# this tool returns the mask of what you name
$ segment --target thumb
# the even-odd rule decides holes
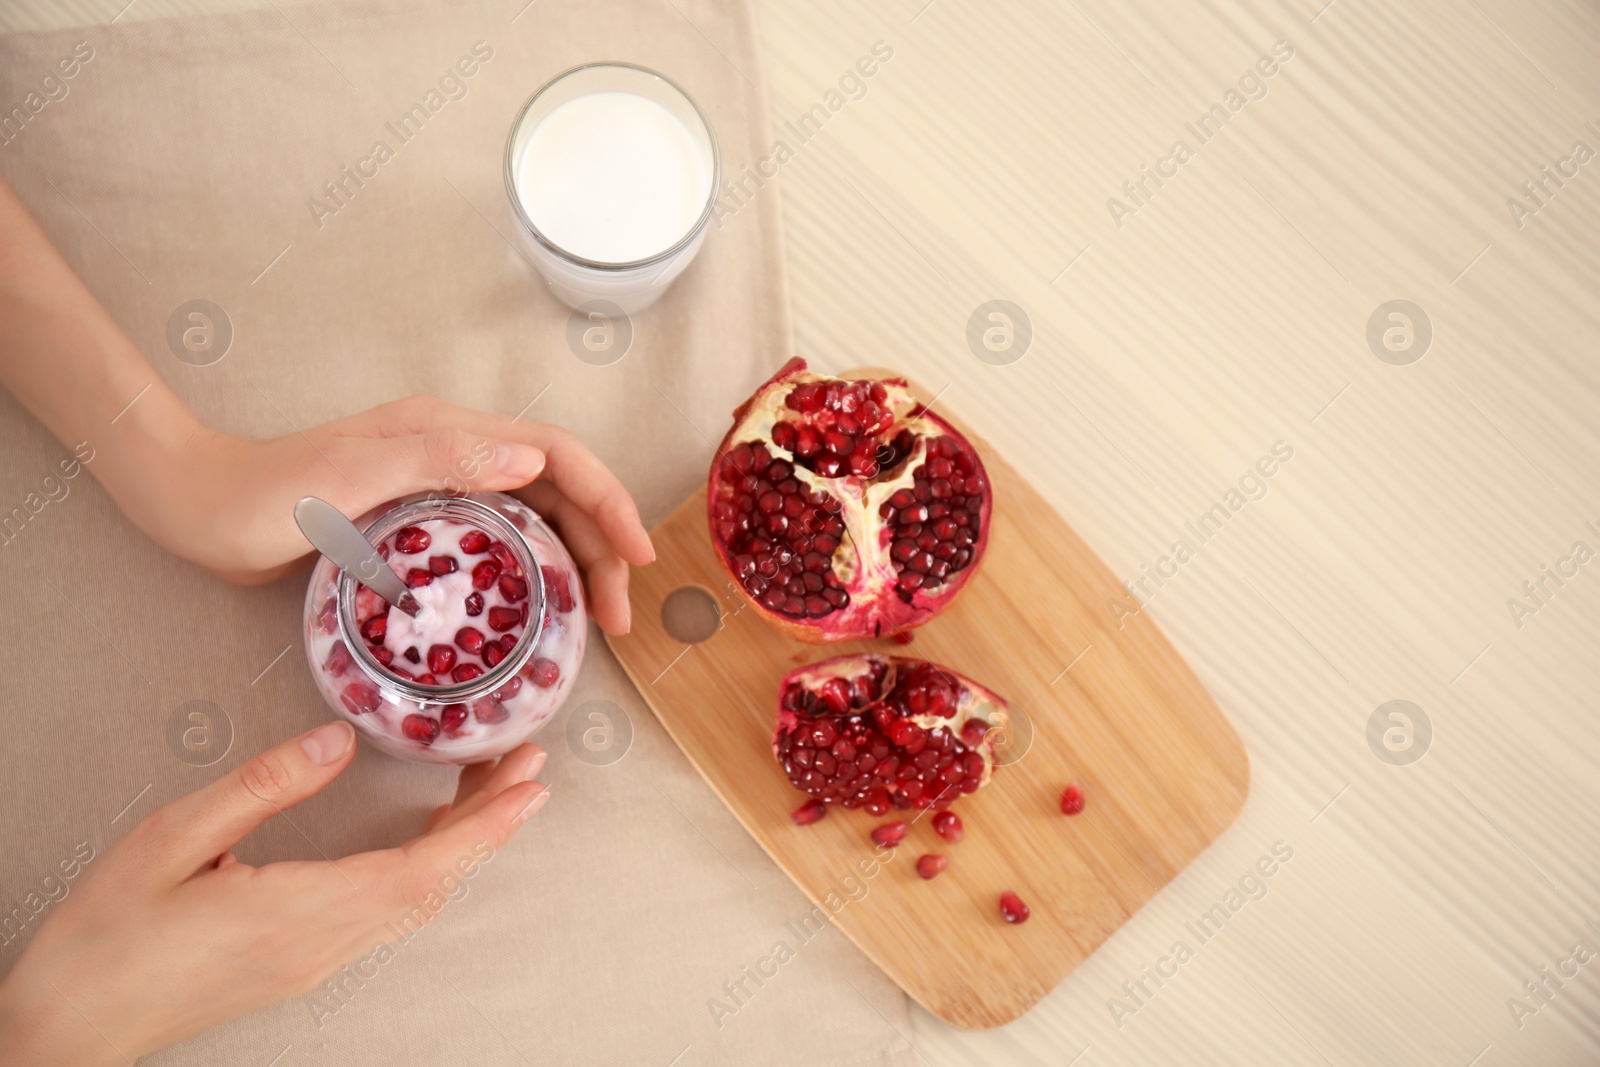
[[[353,509],[356,513],[400,496],[424,491],[442,491],[453,494],[471,491],[511,490],[531,482],[545,467],[545,455],[539,448],[523,443],[493,440],[461,430],[435,429],[424,433],[392,437],[347,437],[338,439],[335,463],[359,489],[360,500]]]
[[[324,725],[256,755],[240,767],[203,788],[167,804],[142,821],[132,834],[153,858],[159,874],[181,881],[225,852],[263,822],[319,792],[348,766],[356,749],[354,728],[344,721]]]

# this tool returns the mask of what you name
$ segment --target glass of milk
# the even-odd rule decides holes
[[[720,186],[720,153],[709,119],[684,91],[659,73],[629,64],[608,62],[581,66],[561,74],[534,93],[519,112],[507,140],[504,180],[526,249],[557,297],[574,309],[594,301],[608,301],[631,313],[652,304],[693,259],[704,239]]]

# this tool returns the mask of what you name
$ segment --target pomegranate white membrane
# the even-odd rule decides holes
[[[719,180],[718,150],[708,122],[693,101],[660,74],[624,64],[596,64],[566,72],[533,95],[514,124],[507,146],[505,182],[528,249],[557,297],[575,308],[593,301],[608,301],[628,312],[652,304],[692,259],[704,239]]]
[[[577,570],[563,545],[536,513],[504,494],[475,494],[461,498],[411,498],[386,505],[356,520],[391,569],[406,583],[421,609],[411,617],[323,557],[314,569],[305,605],[305,639],[309,663],[324,700],[380,748],[400,758],[440,763],[469,763],[491,758],[514,748],[549,721],[569,693],[584,655],[587,622]]]

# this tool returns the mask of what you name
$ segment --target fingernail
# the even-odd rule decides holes
[[[350,724],[341,721],[328,724],[319,728],[301,739],[301,746],[313,763],[320,766],[325,766],[336,761],[346,753],[354,739],[354,730]]]
[[[502,443],[495,446],[495,460],[498,471],[507,477],[522,478],[531,478],[543,468],[545,461],[544,452],[532,446],[514,443]]]
[[[547,759],[547,752],[540,751],[536,755],[532,757],[524,773],[524,780],[533,780],[543,768]]]
[[[548,799],[549,794],[548,790],[540,790],[528,803],[515,819],[515,825],[519,825],[526,821],[533,814],[541,808]]]

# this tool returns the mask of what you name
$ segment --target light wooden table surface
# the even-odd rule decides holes
[[[828,364],[887,363],[912,369],[1022,469],[1119,575],[1135,582],[1159,565],[1177,577],[1146,581],[1148,606],[1238,727],[1253,760],[1253,794],[1234,828],[1026,1018],[998,1032],[961,1033],[918,1012],[916,1042],[929,1063],[1407,1065],[1600,1063],[1600,960],[1581,967],[1539,1012],[1521,985],[1572,956],[1575,941],[1600,951],[1597,688],[1600,561],[1584,565],[1540,607],[1522,591],[1583,542],[1600,553],[1599,157],[1531,201],[1523,187],[1584,144],[1600,153],[1600,12],[1591,4],[1484,0],[1244,2],[897,0],[891,3],[757,1],[779,135],[881,39],[894,54],[781,170],[799,350]],[[1019,305],[1033,325],[1032,346],[1010,366],[981,363],[966,343],[968,317],[995,298]],[[1405,767],[1382,762],[1367,744],[1368,717],[1394,698],[1419,705],[1433,729],[1425,757]],[[1366,341],[1368,317],[1393,298],[1413,301],[1432,324],[1431,346],[1409,366],[1383,362]],[[1204,945],[1188,928],[1280,840],[1294,856]],[[1281,440],[1294,454],[1204,543],[1188,529]],[[1122,990],[1182,940],[1194,956],[1134,1001]],[[1123,191],[1181,142],[1193,153],[1139,199]],[[1207,142],[1185,126],[1230,101],[1241,106]],[[1238,83],[1281,40],[1272,75]],[[1187,563],[1159,562],[1180,539],[1196,550]],[[1506,199],[1526,201],[1520,229]]]
[[[1469,0],[1197,3],[758,0],[775,128],[794,153],[781,166],[799,351],[823,366],[904,365],[1001,449],[1138,593],[1237,726],[1253,758],[1253,794],[1235,827],[1029,1015],[997,1032],[958,1032],[918,1012],[914,1040],[929,1064],[1563,1065],[1600,1062],[1600,857],[1594,692],[1600,689],[1600,464],[1596,464],[1600,159],[1600,14],[1592,4]],[[969,320],[989,300],[1011,301],[1032,328],[1025,354],[969,346]],[[1380,716],[1399,752],[1368,740],[1369,719],[1392,699],[1412,702],[1409,750],[1398,720]],[[61,0],[48,21],[107,21],[122,3]],[[785,128],[818,103],[826,120],[805,143]],[[1204,912],[1237,906],[1209,940],[1194,932]],[[840,84],[878,42],[893,57]],[[1380,307],[1410,300],[1410,335]],[[45,18],[13,2],[7,26]],[[173,7],[146,0],[128,18]]]

